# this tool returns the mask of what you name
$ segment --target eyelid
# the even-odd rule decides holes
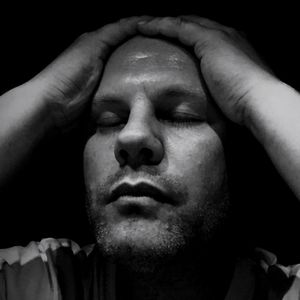
[[[181,117],[181,116],[184,117],[189,117],[197,119],[200,119],[200,116],[198,114],[194,113],[187,112],[181,111],[177,111],[171,114],[172,116]]]
[[[177,109],[173,111],[167,111],[158,113],[157,116],[158,118],[165,119],[183,119],[181,120],[188,119],[198,120],[200,121],[205,119],[203,115],[196,112],[192,112],[185,110],[177,110]]]
[[[129,114],[128,113],[128,108],[121,103],[116,101],[94,101],[92,104],[92,115],[94,119],[97,119],[100,115],[108,113],[115,114],[117,114],[121,116]]]
[[[99,127],[100,126],[113,126],[119,124],[123,122],[124,118],[118,114],[111,111],[105,111],[100,113],[100,117],[99,115],[95,120]]]

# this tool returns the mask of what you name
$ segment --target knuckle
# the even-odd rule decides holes
[[[79,41],[84,41],[90,38],[91,33],[89,32],[85,32],[81,34],[80,34],[77,39]]]
[[[148,24],[153,25],[160,23],[164,18],[160,17],[156,17],[154,18],[148,22]]]
[[[137,20],[137,17],[136,16],[132,16],[132,17],[125,18],[121,18],[117,23],[120,25],[122,25],[128,23],[135,22],[133,21]]]
[[[208,48],[211,43],[210,42],[208,39],[199,39],[196,43],[194,47],[195,53],[202,53],[203,50]]]
[[[126,18],[123,18],[118,21],[118,24],[123,27],[124,26],[130,26],[138,23],[139,21],[144,20],[149,20],[152,18],[149,16],[144,15],[142,16],[134,16]]]
[[[126,31],[130,28],[132,27],[132,25],[136,23],[138,19],[136,17],[133,17],[129,18],[123,18],[119,20],[116,24],[119,28]]]
[[[177,18],[172,17],[168,17],[167,16],[166,21],[171,23],[176,26],[180,26],[182,22],[182,19],[177,17]]]
[[[90,44],[93,39],[93,32],[86,32],[81,34],[75,39],[75,40],[73,44],[73,46],[85,47]]]
[[[106,32],[110,32],[115,25],[113,24],[115,23],[109,23],[101,27],[97,30],[95,32],[96,36],[97,35],[105,34]]]
[[[189,22],[185,20],[181,20],[181,26],[189,31],[198,31],[199,27],[199,25],[195,23]]]
[[[213,29],[210,31],[210,35],[211,39],[218,40],[223,40],[228,39],[228,38],[230,34],[225,30],[217,29]]]

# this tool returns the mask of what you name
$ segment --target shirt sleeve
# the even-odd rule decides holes
[[[25,247],[18,246],[0,250],[0,300],[6,300],[10,299],[17,300],[43,300],[80,299],[80,284],[77,277],[78,255],[80,256],[81,249],[77,244],[70,240],[66,239],[58,239],[48,238],[38,242],[31,242]]]
[[[256,253],[259,257],[260,264],[267,274],[272,287],[271,294],[272,294],[270,298],[274,299],[293,300],[300,299],[300,264],[291,265],[285,266],[277,262],[277,258],[274,254],[261,248],[257,248]]]

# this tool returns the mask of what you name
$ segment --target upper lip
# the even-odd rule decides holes
[[[150,184],[146,182],[140,182],[135,184],[125,183],[127,182],[119,184],[116,188],[115,187],[112,191],[109,198],[109,202],[111,202],[116,201],[119,197],[123,196],[144,197],[150,197],[159,202],[166,203],[170,203],[171,201],[170,197],[167,194],[167,193],[160,188],[152,184]]]

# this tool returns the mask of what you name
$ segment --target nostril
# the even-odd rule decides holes
[[[152,158],[153,154],[153,151],[148,148],[142,148],[140,154],[141,152],[141,155],[143,158],[148,160]]]
[[[123,149],[122,148],[119,152],[120,157],[124,160],[127,161],[128,157],[128,153]]]

